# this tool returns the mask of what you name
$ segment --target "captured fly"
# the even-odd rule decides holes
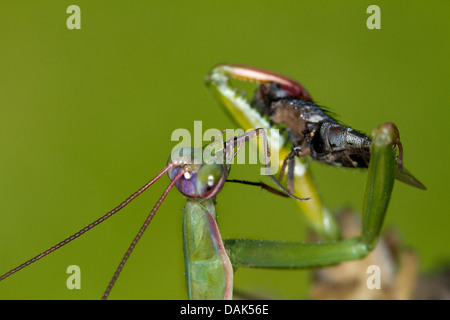
[[[291,170],[295,156],[310,156],[313,160],[335,166],[355,168],[368,168],[370,156],[371,139],[367,135],[340,123],[332,117],[330,112],[312,102],[309,96],[294,97],[289,87],[283,86],[275,82],[261,84],[254,95],[252,106],[259,111],[262,115],[267,116],[274,125],[284,125],[287,131],[293,146],[291,153],[284,162],[281,173],[282,175],[288,165],[288,182],[293,179]],[[425,189],[427,188],[402,166],[402,146],[399,140],[395,143],[399,148],[397,179],[414,187]]]

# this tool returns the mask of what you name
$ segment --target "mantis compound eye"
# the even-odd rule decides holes
[[[169,177],[172,181],[176,175],[184,168],[185,172],[175,184],[175,185],[180,192],[187,197],[197,199],[206,199],[214,197],[222,188],[227,178],[226,169],[222,164],[212,163],[214,164],[201,164],[202,162],[200,158],[196,157],[195,152],[196,149],[190,148],[182,148],[174,151],[175,156],[171,155],[168,162],[169,164],[171,162],[175,164],[168,172]],[[200,151],[200,157],[202,154]]]
[[[197,198],[196,185],[197,175],[190,171],[186,171],[179,179],[175,184],[180,193],[181,193],[187,197],[192,198]],[[184,166],[180,165],[169,170],[168,175],[171,180],[173,180]]]
[[[208,165],[199,166],[199,169],[191,169],[185,172],[178,180],[175,185],[182,194],[190,198],[199,199],[207,199],[215,196],[222,188],[226,180],[225,170],[223,166],[218,164],[214,164]],[[169,178],[172,179],[179,173],[183,166],[177,166],[169,171]]]
[[[197,178],[197,193],[200,198],[205,199],[213,197],[221,190],[226,180],[225,170],[223,165],[215,164],[205,165],[198,171]]]

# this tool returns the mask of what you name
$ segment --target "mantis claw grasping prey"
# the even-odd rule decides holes
[[[241,65],[219,64],[208,73],[205,80],[207,85],[217,100],[239,125],[245,130],[261,127],[267,129],[270,138],[271,128],[282,127],[287,134],[274,141],[280,141],[279,145],[271,143],[271,149],[284,160],[280,165],[281,170],[280,180],[287,166],[287,185],[289,192],[302,197],[309,197],[312,201],[298,202],[311,227],[317,234],[326,239],[332,240],[340,237],[339,229],[334,218],[322,202],[312,178],[307,159],[311,158],[316,161],[336,166],[355,168],[367,168],[371,157],[371,139],[366,135],[340,123],[332,117],[331,113],[314,103],[310,94],[301,84],[292,79],[280,74],[259,68]],[[399,148],[395,178],[414,187],[421,189],[426,189],[424,185],[413,176],[403,165],[403,149],[400,141],[398,129],[394,124],[390,124],[392,130],[395,134],[391,145]],[[244,95],[237,93],[230,81],[232,78],[242,81],[248,81],[260,84],[250,103]]]
[[[171,181],[150,213],[125,254],[103,296],[106,299],[131,253],[173,185],[187,198],[183,221],[183,232],[186,278],[189,299],[231,299],[233,294],[233,273],[240,267],[275,268],[311,268],[332,265],[366,256],[376,245],[388,206],[395,178],[420,188],[425,187],[402,167],[402,151],[397,128],[391,123],[386,123],[373,130],[371,139],[346,129],[346,136],[328,150],[315,140],[318,136],[323,139],[332,137],[329,130],[343,130],[338,123],[328,121],[326,125],[316,119],[328,119],[310,104],[311,97],[301,85],[286,77],[251,67],[219,65],[207,77],[207,83],[218,99],[248,132],[225,142],[217,139],[205,148],[214,151],[214,161],[206,163],[197,157],[196,149],[184,148],[180,149],[177,157],[171,157],[166,167],[151,180],[114,209],[79,231],[52,247],[1,276],[0,281],[51,253],[90,230],[116,213],[132,201],[166,173]],[[277,119],[281,122],[288,120],[274,117],[269,121],[263,112],[271,112],[272,103],[285,103],[285,97],[306,102],[290,102],[280,107],[296,106],[291,110],[300,111],[302,129],[289,137],[295,148],[290,149],[286,139],[279,145],[271,145],[272,154],[280,153],[287,160],[279,165],[287,169],[288,191],[273,176],[269,175],[283,193],[296,199],[309,201],[298,201],[312,227],[325,241],[318,243],[269,241],[265,240],[235,239],[222,240],[216,220],[215,199],[225,184],[230,168],[231,159],[235,156],[234,148],[251,139],[261,137],[264,141],[265,169],[270,162],[266,132]],[[361,235],[348,239],[340,239],[338,227],[333,217],[322,203],[313,183],[309,169],[304,162],[305,154],[319,161],[347,164],[368,164],[367,180],[364,198]],[[251,105],[235,93],[228,81],[229,75],[239,78],[250,78],[264,83],[257,92],[260,99]],[[343,142],[347,146],[352,141],[359,144],[361,150],[339,151],[336,146]],[[399,147],[400,157],[396,159],[394,144]],[[352,134],[361,140],[354,141]]]

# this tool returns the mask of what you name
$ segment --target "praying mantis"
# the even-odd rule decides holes
[[[218,66],[207,77],[207,84],[215,95],[243,125],[249,132],[226,142],[214,141],[208,147],[218,151],[218,159],[225,160],[221,163],[206,164],[194,157],[195,151],[182,149],[179,157],[171,160],[163,171],[117,207],[98,220],[68,238],[71,241],[121,209],[153,184],[159,178],[168,173],[171,181],[125,255],[102,298],[107,298],[124,264],[143,232],[149,224],[153,216],[172,187],[176,186],[187,198],[184,214],[183,234],[188,298],[193,299],[231,299],[233,295],[233,273],[239,268],[247,267],[266,268],[310,268],[332,265],[349,260],[358,259],[368,254],[375,247],[389,202],[395,177],[400,165],[392,146],[401,146],[397,128],[391,123],[386,123],[373,131],[370,149],[370,160],[363,209],[362,235],[358,237],[341,240],[336,222],[331,214],[323,204],[313,183],[309,169],[302,159],[294,157],[295,165],[287,170],[294,173],[288,175],[294,188],[288,186],[288,191],[282,188],[285,193],[294,197],[303,210],[312,229],[325,240],[319,243],[291,242],[283,242],[263,240],[229,239],[222,241],[216,220],[214,200],[224,185],[230,168],[228,164],[235,153],[233,147],[238,147],[248,139],[260,137],[267,142],[266,129],[270,128],[270,123],[256,113],[250,104],[237,94],[228,83],[227,74],[223,72],[223,66]],[[280,145],[270,145],[271,155],[280,154],[282,159],[288,157],[291,152],[287,146],[289,142],[281,140]],[[33,262],[50,253],[69,242],[65,240],[33,259]],[[189,187],[194,193],[183,190],[193,181],[194,176],[199,185]],[[278,160],[269,157],[268,146],[265,141],[265,156],[272,161]],[[14,269],[14,273],[26,266],[28,262]],[[284,78],[276,76],[265,82],[273,80],[279,81]],[[11,274],[7,273],[0,280],[5,279]],[[255,70],[242,68],[239,70]]]

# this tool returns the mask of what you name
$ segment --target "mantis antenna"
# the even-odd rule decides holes
[[[147,218],[127,250],[123,258],[115,272],[101,300],[106,300],[108,297],[110,292],[121,272],[130,255],[143,234],[151,221],[154,215],[166,197],[169,192],[179,179],[183,176],[186,171],[187,170],[183,167],[174,178],[170,183],[161,196],[149,214]]]
[[[173,163],[169,163],[165,168],[152,179],[115,208],[82,229],[55,245],[44,251],[38,255],[33,258],[28,260],[22,264],[6,273],[0,276],[0,281],[35,262],[48,255],[72,241],[84,234],[93,228],[109,218],[122,209],[141,194],[147,189],[155,182],[175,165]]]

